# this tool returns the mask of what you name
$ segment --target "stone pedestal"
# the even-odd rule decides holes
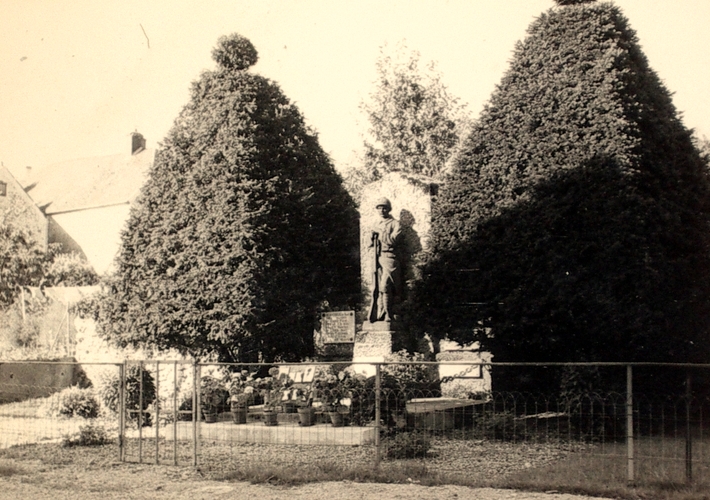
[[[363,373],[367,376],[371,376],[375,374],[375,366],[368,363],[377,362],[383,362],[386,356],[390,355],[392,351],[392,337],[395,325],[389,322],[379,322],[371,323],[366,321],[362,326],[362,329],[356,333],[355,341],[353,351],[353,356],[354,370],[359,373]]]

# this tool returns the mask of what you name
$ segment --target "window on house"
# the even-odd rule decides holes
[[[0,196],[6,196],[7,194],[7,183],[0,181]]]

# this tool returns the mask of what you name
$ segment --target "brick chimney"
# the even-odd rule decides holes
[[[131,135],[131,154],[134,155],[139,153],[144,150],[146,146],[146,142],[145,138],[141,134],[137,132],[133,132]]]

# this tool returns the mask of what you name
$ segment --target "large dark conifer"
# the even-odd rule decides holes
[[[417,297],[422,323],[429,332],[463,341],[479,340],[501,361],[708,361],[710,260],[709,187],[702,161],[672,103],[670,95],[648,64],[634,32],[618,8],[609,3],[557,2],[575,4],[553,8],[532,23],[527,39],[517,45],[511,65],[475,126],[441,192],[433,226],[433,249]]]
[[[221,38],[212,55],[220,67],[206,72],[193,84],[190,99],[158,151],[154,167],[124,231],[117,268],[99,313],[103,333],[120,344],[175,349],[188,354],[215,357],[222,361],[296,359],[312,354],[313,313],[324,300],[332,306],[351,306],[359,288],[357,212],[330,160],[294,105],[284,96],[276,84],[246,70],[258,60],[253,44],[239,35]]]

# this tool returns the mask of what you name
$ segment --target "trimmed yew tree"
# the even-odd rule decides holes
[[[417,297],[422,324],[428,332],[465,342],[477,340],[500,361],[708,361],[710,321],[710,263],[709,186],[703,163],[672,103],[671,96],[647,63],[634,32],[619,9],[610,3],[568,2],[541,15],[529,28],[527,38],[516,46],[512,63],[464,145],[440,193],[433,226],[432,250]]]
[[[295,360],[311,354],[315,311],[326,300],[331,307],[353,306],[359,292],[358,231],[356,208],[313,132],[308,130],[300,113],[272,81],[246,71],[258,58],[252,43],[237,34],[221,38],[212,54],[219,68],[204,73],[192,86],[190,102],[185,106],[159,149],[152,171],[124,231],[115,274],[110,280],[98,314],[102,332],[120,345],[175,349],[186,354],[228,361]]]

